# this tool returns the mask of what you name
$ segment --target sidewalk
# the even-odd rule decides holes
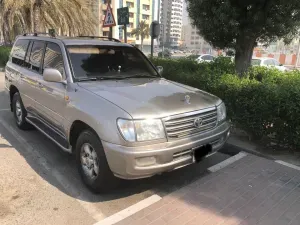
[[[216,225],[220,224],[227,225],[251,225],[255,224],[268,225],[300,225],[300,172],[296,170],[277,163],[274,161],[249,154],[247,156],[224,168],[214,173],[212,173],[185,187],[165,197],[160,201],[117,223],[117,225],[163,225],[167,224],[174,225],[199,225],[203,224],[208,225]]]

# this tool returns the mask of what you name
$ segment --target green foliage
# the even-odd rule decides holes
[[[10,50],[11,52],[11,47],[8,47],[0,46],[0,67],[4,67],[6,64],[9,58]]]
[[[238,127],[246,131],[254,137],[259,138],[266,136],[274,138],[280,143],[295,147],[300,147],[300,71],[281,72],[277,70],[272,70],[260,67],[251,68],[247,76],[243,78],[234,73],[234,66],[232,62],[226,58],[221,57],[210,63],[202,63],[198,64],[192,60],[184,59],[177,60],[154,58],[152,60],[155,65],[160,65],[164,67],[164,71],[163,76],[168,79],[195,87],[209,92],[221,98],[226,104],[229,119]]]
[[[300,26],[300,0],[294,0],[285,1],[281,0],[194,0],[187,0],[188,12],[192,21],[206,41],[215,47],[220,49],[233,48],[236,53],[236,69],[238,73],[243,73],[248,69],[253,50],[257,42],[268,44],[277,40],[284,39],[287,44],[289,42],[299,34]]]

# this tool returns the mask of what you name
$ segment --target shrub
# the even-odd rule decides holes
[[[184,59],[177,60],[167,59],[152,59],[154,64],[164,66],[164,71],[163,76],[168,79],[182,83],[207,91],[220,97],[226,103],[228,114],[228,118],[232,121],[234,125],[246,131],[253,136],[259,138],[266,136],[275,138],[277,142],[291,146],[300,147],[300,71],[281,72],[277,70],[259,67],[251,68],[247,77],[240,79],[234,72],[234,64],[229,60],[222,57],[211,63],[204,63],[198,64],[192,60]]]
[[[11,47],[0,46],[0,67],[4,67],[6,64],[9,58],[10,50],[11,52]]]

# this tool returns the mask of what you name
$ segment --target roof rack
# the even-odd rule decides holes
[[[121,42],[121,41],[117,39],[104,36],[77,36],[81,38],[85,38],[100,39],[105,39],[111,41],[117,42]]]
[[[26,33],[22,35],[25,36],[48,36],[54,38],[55,38],[55,34],[45,33],[40,32],[37,32],[33,33]]]

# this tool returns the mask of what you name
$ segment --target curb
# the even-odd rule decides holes
[[[251,149],[251,147],[243,146],[235,141],[231,139],[229,139],[226,145],[231,149],[236,152],[236,151],[241,152],[245,152],[261,157],[271,160],[277,160],[274,157],[267,155],[253,149],[254,146],[253,145]]]

